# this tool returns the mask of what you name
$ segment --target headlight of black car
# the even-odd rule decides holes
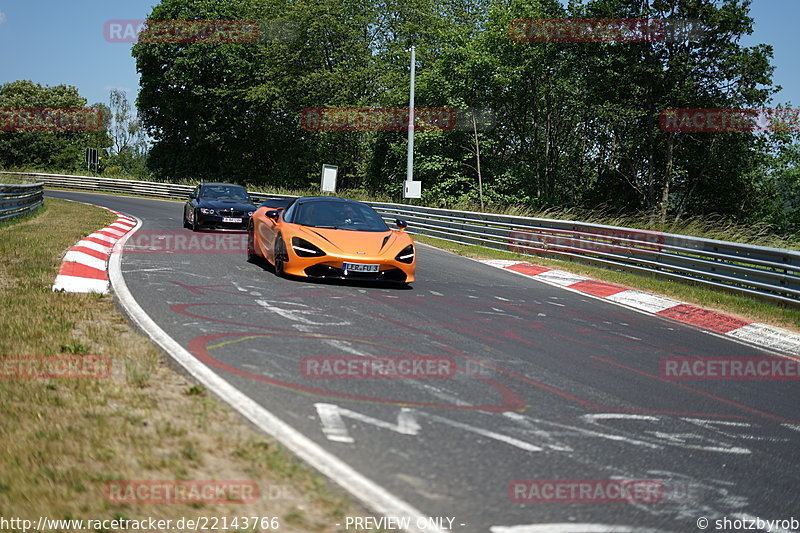
[[[413,262],[414,258],[415,251],[413,245],[409,245],[403,249],[395,258],[396,260],[400,262],[409,264]]]
[[[201,213],[203,214],[210,215],[214,215],[215,213],[216,212],[212,209],[206,208],[200,208]]]
[[[318,257],[326,254],[316,246],[303,239],[296,237],[292,237],[292,247],[295,253],[299,257]]]

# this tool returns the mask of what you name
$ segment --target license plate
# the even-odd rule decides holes
[[[227,217],[223,217],[222,221],[225,223],[242,223],[242,218],[235,218]]]
[[[369,264],[347,263],[343,263],[343,269],[346,273],[347,271],[358,272],[370,272],[372,273],[379,272],[379,264]]]

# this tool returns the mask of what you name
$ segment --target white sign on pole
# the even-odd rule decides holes
[[[321,191],[324,192],[336,192],[336,184],[338,168],[337,166],[322,164]]]
[[[421,181],[415,181],[405,180],[404,185],[403,197],[407,199],[410,198],[421,198]]]
[[[97,168],[99,163],[99,154],[97,149],[91,148],[87,148],[85,151],[86,156],[87,170],[90,170],[90,165],[95,165],[95,172],[97,172]]]

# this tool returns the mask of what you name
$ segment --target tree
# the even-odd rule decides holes
[[[775,90],[771,84],[771,48],[765,45],[747,48],[737,44],[741,36],[752,32],[753,21],[748,14],[750,0],[594,0],[585,6],[575,3],[571,7],[573,16],[697,20],[706,33],[698,39],[668,39],[642,43],[612,43],[587,45],[580,64],[585,73],[589,110],[601,119],[593,139],[596,153],[605,153],[594,193],[600,203],[623,197],[630,208],[646,209],[663,222],[670,211],[675,216],[713,212],[733,216],[743,214],[743,204],[752,194],[751,184],[744,178],[756,162],[762,147],[757,137],[740,133],[673,133],[660,130],[659,115],[663,110],[673,108],[746,108],[763,106]]]
[[[100,120],[96,120],[98,115],[90,110],[82,115],[96,122],[83,124],[74,123],[76,127],[52,128],[41,131],[0,131],[0,165],[7,167],[33,167],[39,169],[73,171],[85,168],[84,150],[90,147],[102,149],[110,145],[110,139],[106,131],[105,116],[101,113]],[[0,108],[5,108],[8,115],[13,115],[18,109],[31,108],[59,110],[82,108],[86,108],[87,100],[79,95],[77,88],[65,85],[51,86],[43,86],[24,79],[0,85]]]
[[[112,146],[108,149],[107,160],[105,167],[107,172],[141,176],[147,173],[145,165],[147,153],[147,144],[141,122],[133,115],[125,91],[118,89],[111,89],[109,99],[111,107],[106,107],[109,120],[108,128],[113,141]]]

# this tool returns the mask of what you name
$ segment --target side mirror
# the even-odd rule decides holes
[[[401,230],[405,230],[406,227],[407,229],[408,223],[404,220],[400,219],[396,219],[395,222],[396,226]]]
[[[250,202],[251,204],[256,205],[260,203],[262,203],[261,202],[260,198],[256,196],[251,195],[249,196]]]
[[[266,216],[271,219],[275,221],[279,219],[280,212],[277,210],[270,210],[266,212]]]

